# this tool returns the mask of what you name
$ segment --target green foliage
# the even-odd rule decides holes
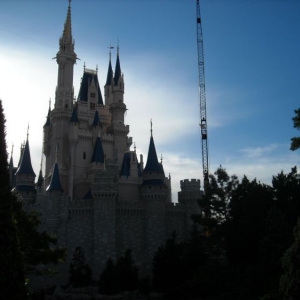
[[[6,137],[5,126],[5,121],[2,104],[0,99],[0,200],[0,248],[0,279],[1,299],[27,299],[26,295],[25,282],[22,257],[20,249],[20,244],[18,238],[19,237],[16,225],[13,221],[13,212],[12,203],[14,200],[10,192],[10,186],[8,168],[5,135]]]
[[[290,149],[293,151],[299,149],[300,147],[300,137],[293,137],[291,140],[291,145]],[[296,109],[295,112],[296,116],[292,118],[294,124],[294,128],[298,129],[299,131],[300,127],[300,109]]]
[[[104,294],[111,295],[115,294],[119,292],[128,291],[132,291],[138,289],[139,285],[138,274],[138,268],[134,265],[134,261],[132,258],[130,249],[127,249],[124,254],[124,255],[119,258],[115,265],[112,260],[108,258],[107,264],[105,269],[102,273],[100,277],[99,288],[99,293]]]
[[[74,249],[72,260],[72,261],[70,265],[69,275],[70,273],[69,282],[75,287],[80,287],[87,286],[91,281],[91,270],[89,266],[85,261],[84,252],[82,248],[78,246]]]
[[[280,291],[283,297],[283,299],[290,300],[296,299],[300,299],[300,217],[294,230],[294,242],[290,248],[286,251],[282,259],[282,266],[284,271],[280,281]]]
[[[16,225],[19,238],[19,242],[24,264],[24,268],[27,273],[29,272],[36,275],[51,274],[57,273],[54,269],[47,266],[41,267],[41,265],[54,264],[64,261],[66,253],[65,249],[57,246],[57,241],[56,237],[50,235],[44,231],[39,231],[39,227],[41,223],[36,213],[34,212],[27,213],[22,208],[22,203],[13,196],[13,218]]]

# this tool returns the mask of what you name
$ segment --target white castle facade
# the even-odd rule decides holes
[[[102,95],[98,79],[97,70],[84,69],[78,98],[74,102],[73,77],[73,69],[77,58],[74,48],[71,26],[71,9],[69,5],[63,33],[59,41],[59,50],[56,56],[58,67],[58,75],[54,108],[49,108],[47,120],[44,126],[43,151],[45,158],[45,175],[41,169],[36,183],[31,161],[28,138],[23,146],[18,167],[14,167],[11,158],[10,169],[12,185],[24,202],[25,209],[37,211],[41,219],[43,229],[57,236],[59,244],[67,249],[67,261],[60,266],[61,279],[67,280],[70,261],[74,250],[78,245],[83,248],[88,263],[92,269],[94,278],[98,279],[106,264],[108,258],[115,260],[127,249],[131,249],[133,257],[142,274],[150,273],[152,268],[151,262],[155,251],[175,230],[179,239],[187,238],[191,224],[191,215],[200,212],[198,202],[202,195],[200,188],[200,180],[181,180],[181,190],[178,194],[178,203],[171,203],[171,178],[165,176],[163,165],[158,160],[151,129],[150,141],[147,159],[145,165],[141,154],[139,159],[135,151],[130,150],[132,139],[129,135],[129,126],[124,124],[124,115],[126,111],[126,105],[124,101],[124,82],[118,50],[114,72],[109,60],[106,82]]]

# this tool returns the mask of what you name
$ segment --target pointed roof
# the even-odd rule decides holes
[[[78,101],[86,101],[87,103],[88,97],[88,88],[93,79],[95,80],[95,83],[97,87],[97,91],[98,95],[97,103],[103,105],[103,100],[102,96],[98,79],[98,75],[95,73],[88,72],[85,68],[84,73],[82,79],[78,96]]]
[[[44,125],[44,128],[46,126],[50,126],[50,116],[51,110],[49,106],[48,113],[46,119],[46,121]]]
[[[109,62],[107,74],[106,84],[104,85],[111,85],[112,83],[113,76],[113,72],[111,62],[111,58],[110,56]]]
[[[100,137],[97,137],[93,153],[91,161],[91,163],[95,162],[96,163],[104,163],[104,153],[101,140]]]
[[[67,14],[66,20],[64,26],[63,34],[62,36],[63,40],[67,43],[72,43],[72,35],[71,18],[71,4],[70,6],[71,1],[69,1],[69,4]]]
[[[79,123],[79,121],[77,113],[77,106],[76,104],[73,108],[72,114],[69,122],[72,123]]]
[[[129,152],[125,153],[124,153],[122,165],[120,173],[120,176],[126,176],[126,177],[130,176],[130,169],[131,157],[131,153]],[[137,163],[138,176],[141,176],[140,167],[140,163],[139,165],[137,158],[135,153],[135,159]]]
[[[12,170],[13,166],[13,160],[12,155],[10,158],[9,166]]]
[[[38,180],[36,184],[37,187],[42,187],[44,180],[43,176],[42,175],[42,170],[40,170],[39,173]]]
[[[119,53],[119,49],[118,47],[117,54],[117,58],[115,67],[114,80],[115,85],[117,85],[120,77],[121,77],[121,69],[120,64]]]
[[[148,153],[147,162],[145,167],[143,171],[143,173],[148,172],[155,172],[159,173],[163,172],[164,173],[162,166],[159,162],[158,160],[153,137],[151,134],[149,148]]]
[[[28,138],[26,141],[25,147],[24,147],[21,160],[20,165],[16,173],[16,175],[22,175],[26,174],[27,175],[31,175],[36,176],[33,170],[31,162],[31,158],[30,154]]]
[[[89,190],[83,198],[82,197],[83,200],[94,199],[93,195],[92,194],[91,189],[89,189]]]
[[[61,185],[59,172],[58,165],[59,164],[55,163],[53,172],[50,183],[46,190],[46,191],[50,192],[55,191],[63,192],[64,191]]]
[[[96,109],[93,122],[92,126],[100,126],[100,119],[98,111]]]

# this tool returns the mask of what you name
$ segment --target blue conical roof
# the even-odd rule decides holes
[[[112,83],[113,76],[113,72],[111,62],[111,60],[109,60],[109,62],[107,76],[106,84],[104,85],[111,85]]]
[[[115,85],[117,85],[120,77],[121,75],[121,70],[120,63],[119,54],[118,52],[117,57],[115,69],[114,80]]]
[[[98,96],[97,103],[103,105],[103,100],[101,92],[97,74],[88,72],[89,71],[84,71],[84,72],[81,83],[78,98],[76,98],[80,101],[84,101],[87,102],[88,98],[88,90],[90,82],[92,82],[94,79],[97,86],[97,92]]]
[[[79,123],[79,121],[77,113],[77,105],[75,105],[73,109],[71,117],[69,122],[72,123]]]
[[[143,171],[143,173],[148,172],[164,173],[162,166],[159,162],[158,160],[156,151],[153,137],[151,135],[150,140],[150,142],[149,147],[147,161],[146,165]]]
[[[96,163],[104,163],[104,153],[101,140],[100,137],[97,137],[93,153],[91,161],[91,163],[95,162]]]
[[[120,173],[120,176],[126,176],[126,177],[130,176],[130,169],[131,157],[131,153],[129,152],[125,153],[124,153],[122,165]],[[138,177],[139,176],[141,176],[140,168],[140,164],[139,164],[135,153],[135,159],[137,162]]]
[[[50,192],[55,191],[63,192],[64,191],[61,185],[59,172],[58,165],[59,164],[55,163],[53,172],[50,183],[46,190],[46,191]]]
[[[94,199],[93,195],[92,194],[91,189],[89,189],[89,190],[83,198],[82,197],[83,200]]]
[[[50,108],[49,106],[48,115],[47,113],[46,123],[44,124],[44,128],[46,126],[50,126]]]
[[[22,156],[19,168],[17,170],[16,175],[31,175],[36,176],[34,172],[32,167],[30,154],[29,145],[28,139],[27,139],[22,155]]]
[[[38,180],[36,184],[37,187],[42,187],[44,180],[43,176],[42,175],[42,170],[40,170],[39,173]]]
[[[98,111],[97,110],[95,111],[94,120],[92,126],[96,126],[100,125],[100,119]]]

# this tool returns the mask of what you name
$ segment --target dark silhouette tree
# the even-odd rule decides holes
[[[114,263],[112,259],[108,259],[106,266],[100,277],[99,286],[99,293],[102,294],[111,295],[115,294],[119,292],[119,288],[117,280],[116,268]]]
[[[280,291],[283,299],[288,300],[300,299],[300,217],[294,230],[294,242],[290,248],[286,251],[282,259],[282,266],[284,271],[280,281]]]
[[[14,221],[17,226],[17,230],[20,248],[22,254],[24,265],[24,269],[26,273],[31,273],[37,275],[49,274],[52,275],[56,273],[56,270],[48,264],[54,265],[65,260],[66,249],[57,246],[57,241],[56,237],[50,235],[44,231],[40,231],[39,227],[41,223],[36,213],[34,212],[25,212],[22,208],[22,203],[19,201],[13,201],[13,213]]]
[[[12,195],[10,191],[10,187],[8,167],[7,159],[6,142],[5,119],[1,99],[0,102],[0,255],[0,280],[1,298],[6,299],[26,299],[26,295],[25,282],[22,258],[16,225],[13,219],[13,202],[17,200]]]
[[[187,268],[185,263],[184,250],[184,245],[176,241],[176,235],[174,231],[171,238],[167,240],[166,244],[159,247],[157,251],[154,253],[153,262],[153,284],[156,290],[160,292],[165,292],[179,286],[186,280],[187,276]]]
[[[293,151],[299,149],[300,147],[300,137],[293,137],[291,140],[291,145],[290,149]],[[295,111],[296,116],[292,118],[294,124],[294,128],[298,129],[299,131],[300,127],[300,108],[296,110]]]
[[[86,262],[83,249],[81,247],[77,246],[74,251],[73,254],[72,261],[70,265],[69,275],[70,273],[69,282],[75,287],[81,287],[86,286],[90,283],[91,279],[91,270],[89,266]]]
[[[108,259],[107,264],[105,269],[102,273],[100,277],[99,288],[99,293],[110,295],[125,291],[132,291],[138,289],[139,285],[138,274],[138,269],[135,265],[131,255],[131,250],[127,249],[124,254],[124,255],[119,258],[116,264],[113,263],[112,259]]]
[[[132,291],[138,289],[138,283],[139,285],[138,276],[138,268],[134,265],[134,261],[132,258],[130,249],[127,249],[124,254],[124,255],[119,258],[116,264],[116,273],[118,284],[120,291]]]

